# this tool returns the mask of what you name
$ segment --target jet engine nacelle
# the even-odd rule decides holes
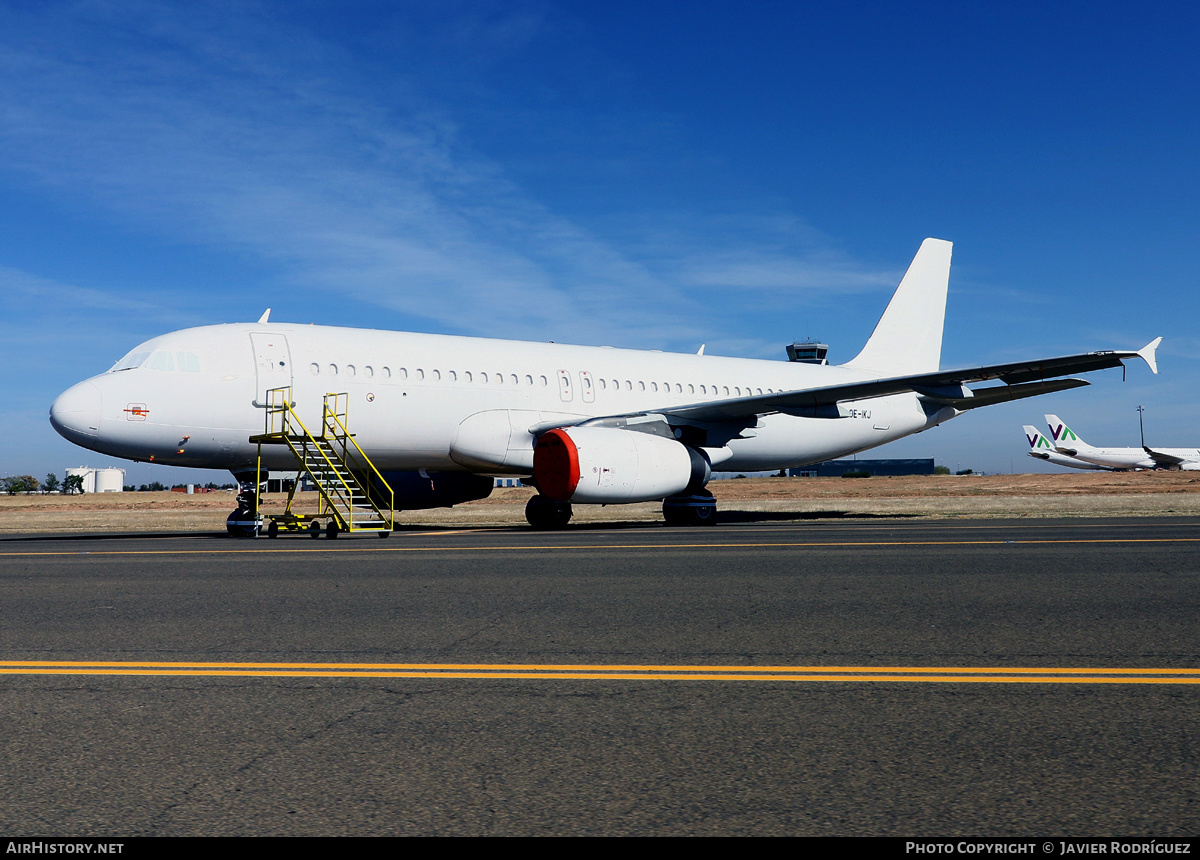
[[[703,487],[712,473],[709,464],[701,453],[674,440],[647,433],[607,427],[568,427],[547,431],[539,439],[534,452],[534,478],[540,493],[556,501],[605,504],[659,500]]]

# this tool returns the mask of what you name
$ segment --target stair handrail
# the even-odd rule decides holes
[[[300,418],[293,408],[290,393],[290,386],[268,390],[268,403],[265,421],[267,434],[281,434],[289,446],[296,453],[291,440],[291,424],[292,420],[303,431],[303,435],[324,460],[343,487],[351,501],[347,506],[349,509],[346,524],[349,528],[353,528],[353,489],[348,483]],[[332,497],[308,467],[305,457],[299,456],[297,458],[312,477],[323,499],[330,508],[341,513]],[[273,416],[277,414],[282,415],[281,430],[275,432]],[[277,402],[276,392],[282,392],[282,403]]]
[[[389,512],[394,511],[394,492],[390,485],[361,448],[338,416],[336,409],[338,399],[343,395],[330,393],[325,396],[325,419],[326,425],[331,418],[337,429],[341,431],[340,437],[335,432],[335,438],[340,438],[348,441],[358,453],[361,459],[368,467],[388,493],[389,501]],[[334,408],[330,408],[329,401],[332,396],[334,400]],[[368,486],[367,491],[368,502],[370,500],[370,489]],[[372,505],[382,515],[372,501]],[[343,450],[345,450],[345,444],[343,440]],[[390,516],[386,518],[391,523]],[[348,419],[348,405],[346,414]]]

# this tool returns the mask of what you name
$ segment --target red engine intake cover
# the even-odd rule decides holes
[[[568,502],[575,492],[580,479],[580,471],[578,449],[568,434],[563,429],[553,429],[543,434],[539,439],[535,448],[533,460],[535,482],[540,493],[555,501]]]

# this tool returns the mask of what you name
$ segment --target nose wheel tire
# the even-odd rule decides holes
[[[257,524],[254,513],[250,511],[244,511],[240,507],[229,514],[226,521],[227,533],[234,537],[254,537],[257,531]]]

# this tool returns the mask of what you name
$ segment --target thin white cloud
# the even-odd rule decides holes
[[[19,310],[46,313],[76,312],[81,309],[143,313],[156,313],[160,307],[153,303],[120,295],[113,292],[61,283],[10,267],[0,265],[0,307],[4,307],[7,313],[13,313]]]
[[[718,235],[650,234],[641,241],[621,244],[543,206],[465,139],[450,111],[422,94],[420,78],[398,66],[396,83],[367,92],[359,85],[364,72],[340,46],[306,30],[230,3],[192,8],[83,4],[79,7],[0,12],[0,113],[0,150],[8,167],[173,238],[239,248],[281,267],[284,284],[308,289],[307,302],[340,295],[424,320],[443,330],[661,346],[689,343],[729,321],[712,319],[712,299],[730,291],[860,291],[895,284],[894,275],[865,269],[781,228],[764,243],[759,225],[726,218]],[[442,31],[447,39],[484,42],[489,54],[518,49],[538,28],[538,15],[474,15],[459,9]]]

